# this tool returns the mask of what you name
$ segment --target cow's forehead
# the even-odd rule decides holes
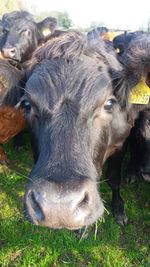
[[[12,30],[16,31],[16,32],[21,30],[31,28],[34,24],[34,22],[32,21],[25,20],[21,20],[19,21],[17,23],[17,21],[12,24],[11,22],[7,22],[3,24],[3,28],[9,30],[9,31]]]
[[[79,60],[75,60],[69,63],[62,59],[55,59],[53,60],[46,60],[39,66],[34,70],[27,83],[26,88],[27,95],[36,105],[41,106],[46,105],[52,108],[58,102],[62,99],[67,98],[71,99],[72,101],[76,102],[77,106],[80,104],[80,106],[84,107],[88,106],[88,109],[90,109],[90,103],[93,107],[97,102],[97,100],[105,98],[105,95],[112,94],[111,80],[108,74],[106,67],[102,64],[97,64],[96,61],[94,66],[93,60],[89,60],[85,62],[83,59]]]
[[[2,21],[3,25],[3,28],[10,29],[20,30],[23,27],[27,27],[34,24],[34,20],[33,20],[32,16],[31,16],[28,14],[22,14],[22,16],[20,15],[12,14],[10,13],[3,17]]]

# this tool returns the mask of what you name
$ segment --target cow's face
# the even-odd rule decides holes
[[[20,61],[24,60],[27,56],[27,52],[29,54],[36,48],[37,44],[37,31],[35,22],[33,20],[31,15],[27,12],[13,12],[11,13],[5,14],[2,19],[3,29],[3,43],[2,50],[4,57],[8,58],[13,60]]]
[[[80,58],[68,61],[62,58],[58,59],[45,60],[33,72],[26,85],[25,94],[22,99],[21,105],[25,110],[27,122],[29,126],[34,156],[35,160],[35,164],[30,175],[28,186],[25,198],[25,204],[26,214],[34,224],[57,228],[77,229],[91,224],[101,217],[104,211],[103,203],[99,193],[97,180],[101,172],[103,164],[107,157],[115,151],[120,146],[129,133],[131,126],[128,122],[126,112],[122,111],[113,93],[111,82],[106,66],[102,62],[101,64],[89,57],[84,56]]]
[[[54,31],[56,27],[57,23],[56,19],[52,17],[48,17],[42,21],[38,23],[35,23],[32,16],[28,12],[24,11],[15,11],[4,15],[2,19],[3,32],[3,36],[1,42],[1,48],[3,55],[5,58],[9,58],[12,62],[17,61],[22,62],[30,58],[31,54],[35,49],[37,47],[38,43],[44,41],[44,38],[46,38],[45,34],[46,34],[51,35]],[[45,29],[49,33],[45,33]]]

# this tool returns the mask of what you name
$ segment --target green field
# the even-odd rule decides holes
[[[126,209],[129,219],[129,223],[126,227],[122,227],[116,224],[112,216],[110,209],[111,192],[106,183],[105,178],[101,179],[100,188],[105,204],[106,208],[109,212],[105,212],[104,221],[97,226],[90,227],[88,231],[88,235],[84,237],[80,236],[73,232],[65,230],[55,230],[34,226],[24,219],[22,211],[23,209],[23,197],[27,178],[32,166],[32,153],[26,136],[24,149],[17,153],[14,150],[11,142],[5,146],[11,163],[9,167],[0,166],[0,266],[18,266],[55,267],[60,266],[83,267],[87,266],[96,267],[132,267],[130,266],[146,267],[150,267],[150,204],[149,200],[150,192],[150,184],[140,180],[131,185],[123,183],[121,191],[126,204]]]

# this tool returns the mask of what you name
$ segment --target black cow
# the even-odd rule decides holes
[[[99,38],[101,35],[101,38],[104,34],[105,36],[105,32],[106,34],[109,30],[105,27],[98,27],[96,28],[95,28],[89,31],[87,34],[88,39],[96,39],[98,35]]]
[[[125,50],[128,46],[131,41],[132,40],[139,35],[140,35],[145,32],[141,31],[129,32],[125,31],[124,33],[117,36],[113,39],[113,45],[116,50],[118,50],[118,55],[121,56],[124,52]]]
[[[102,40],[94,44],[87,42],[86,38],[80,34],[76,33],[68,33],[62,37],[51,40],[35,52],[29,65],[30,73],[20,104],[24,110],[30,133],[35,163],[30,175],[25,196],[25,213],[27,218],[35,224],[56,228],[78,229],[84,226],[90,225],[103,215],[104,210],[104,206],[98,190],[98,179],[101,174],[103,165],[107,158],[116,151],[120,151],[123,143],[129,134],[134,122],[134,114],[132,105],[128,103],[129,94],[133,86],[138,83],[142,75],[141,68],[145,74],[145,64],[149,65],[150,53],[148,46],[150,43],[150,38],[146,36],[141,40],[135,43],[134,50],[130,49],[124,58],[124,62],[121,66],[114,53],[108,53]],[[113,193],[113,200],[114,206],[119,202],[122,206],[122,201],[119,191],[119,183],[114,180],[110,181]],[[117,209],[115,216],[120,216]]]
[[[113,42],[108,39],[105,38],[105,35],[109,33],[109,30],[105,27],[98,27],[93,29],[87,33],[87,37],[89,41],[93,41],[93,43],[95,39],[96,41],[98,38],[103,39],[104,43],[105,42],[107,49],[109,49],[109,51],[111,50],[115,50],[113,44]]]
[[[129,171],[128,176],[127,178],[129,182],[133,181],[138,177],[142,177],[145,181],[150,181],[150,107],[145,110],[140,112],[138,117],[135,122],[135,127],[132,129],[129,140],[130,144],[130,152],[131,156],[129,164]]]
[[[32,15],[29,12],[25,11],[13,11],[13,12],[3,15],[2,19],[3,33],[3,44],[1,48],[4,57],[8,58],[9,59],[14,62],[14,61],[19,62],[23,62],[31,57],[32,52],[37,48],[38,44],[40,44],[45,41],[45,37],[47,40],[47,35],[49,36],[54,33],[57,24],[57,20],[56,19],[52,17],[48,17],[42,21],[38,23],[35,22]]]
[[[12,75],[12,69],[14,72],[14,76],[12,79],[13,85],[16,76],[15,74],[20,71],[19,69],[23,70],[23,65],[22,63],[30,58],[33,51],[40,45],[44,42],[51,36],[52,36],[55,30],[57,24],[57,20],[52,17],[48,17],[36,24],[31,14],[25,11],[13,11],[13,12],[3,15],[2,20],[2,25],[3,33],[0,38],[0,48],[1,52],[0,54],[0,58],[7,60],[10,63],[18,68],[18,70],[10,66],[10,64],[5,63],[1,70],[2,74],[3,80],[6,79]],[[19,134],[15,139],[15,147],[18,151],[22,145],[22,134]],[[10,80],[10,84],[5,83],[2,91],[4,94],[4,88],[6,92],[10,90],[11,86],[11,78]],[[9,127],[9,133],[13,125],[13,121],[12,119],[7,127],[7,133]],[[14,105],[17,101],[17,94],[16,97],[13,91],[13,99]],[[7,103],[8,106],[12,106],[12,99],[11,101]],[[4,107],[7,104],[3,103]],[[6,78],[3,77],[6,75]],[[5,136],[5,133],[2,134]],[[6,106],[5,109],[6,112]],[[14,120],[15,123],[15,117]]]
[[[109,158],[108,163],[107,176],[109,183],[110,187],[113,188],[113,199],[117,194],[116,192],[119,192],[119,188],[121,180],[121,168],[123,160],[127,150],[129,144],[131,154],[131,158],[129,164],[129,171],[127,179],[129,181],[134,180],[136,176],[140,175],[147,180],[149,180],[150,171],[149,164],[150,149],[149,144],[149,139],[150,129],[148,125],[150,102],[149,100],[146,104],[132,104],[132,111],[134,114],[133,116],[135,117],[134,124],[131,133],[129,137],[124,144],[122,149]],[[133,38],[128,44],[122,55],[119,56],[120,61],[127,66],[129,71],[133,71],[136,77],[138,73],[136,69],[138,63],[142,76],[139,81],[145,79],[145,85],[150,86],[149,63],[146,56],[150,54],[150,44],[149,42],[150,38],[150,34],[137,33]],[[124,209],[123,202],[118,193],[118,199],[116,198],[116,201],[112,201],[112,209],[118,223],[122,224],[126,224],[127,218]],[[134,61],[134,65],[130,64],[132,57],[134,57],[133,63]],[[138,57],[141,52],[141,63]],[[146,97],[150,98],[150,93],[147,93]],[[140,93],[142,96],[142,91]]]
[[[134,128],[132,130],[129,138],[127,144],[129,144],[130,152],[131,155],[129,163],[129,168],[127,177],[127,181],[130,182],[134,182],[136,177],[141,176],[147,180],[150,180],[150,160],[149,162],[150,152],[149,142],[150,134],[150,130],[148,122],[150,120],[150,116],[149,107],[150,103],[148,103],[148,109],[146,105],[146,110],[139,111],[139,105],[136,105],[135,107],[137,111],[137,119],[136,119]],[[121,45],[121,49],[119,55],[120,60],[122,60],[122,55],[123,55],[130,44],[130,42],[134,40],[136,38],[140,38],[144,33],[141,31],[135,31],[137,32],[127,33],[119,36],[114,39],[114,42],[115,48],[120,48],[120,44]],[[146,84],[150,87],[150,73],[148,68],[148,70],[146,80]],[[144,104],[143,106],[142,110],[143,109],[144,109]],[[142,93],[142,88],[141,91]]]

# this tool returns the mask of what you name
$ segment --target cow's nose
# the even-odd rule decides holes
[[[44,195],[43,195],[39,192],[34,191],[30,191],[28,195],[28,204],[29,204],[31,209],[33,210],[34,214],[34,219],[36,219],[39,223],[43,221],[44,221],[45,217],[44,213],[42,209],[42,202],[47,200],[45,198],[44,200]],[[76,199],[75,203],[72,203],[72,208],[77,209],[82,207],[83,206],[88,206],[89,198],[89,196],[87,192],[84,193],[76,197]],[[66,203],[66,210],[68,205],[68,203]],[[53,203],[55,205],[57,203]],[[51,203],[49,203],[49,204],[53,204]]]
[[[45,218],[44,214],[40,205],[40,201],[38,201],[38,194],[36,192],[32,191],[30,192],[29,192],[28,196],[28,200],[30,204],[32,209],[33,209],[36,220],[39,222],[43,221]]]
[[[16,48],[14,47],[5,47],[2,49],[3,55],[4,57],[8,58],[12,58],[13,59],[16,55]]]
[[[65,190],[65,188],[53,183],[49,183],[49,184],[30,190],[26,194],[25,201],[25,205],[27,217],[36,225],[41,225],[53,228],[57,228],[78,229],[91,224],[95,222],[98,218],[102,216],[104,211],[104,207],[102,202],[97,191],[95,184],[89,183],[85,186],[81,186],[76,190]]]

